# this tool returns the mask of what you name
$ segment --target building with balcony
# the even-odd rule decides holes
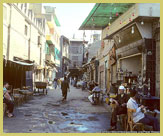
[[[60,66],[60,32],[58,28],[60,27],[60,24],[55,13],[55,7],[47,6],[43,6],[43,4],[41,3],[31,3],[30,6],[31,9],[34,10],[35,13],[37,18],[41,20],[44,18],[46,19],[45,33],[46,37],[45,50],[45,60],[44,60],[46,67],[44,74],[45,74],[45,80],[49,81],[50,80],[52,81],[56,76],[57,78],[57,73],[59,72]]]

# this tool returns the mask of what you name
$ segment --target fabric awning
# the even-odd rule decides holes
[[[64,59],[70,63],[71,63],[71,60],[68,58],[64,56],[63,55],[63,59]]]
[[[33,66],[35,64],[33,63],[28,63],[17,61],[11,61],[13,62],[21,65],[28,66]]]

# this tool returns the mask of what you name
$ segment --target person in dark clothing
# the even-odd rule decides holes
[[[127,114],[127,106],[126,106],[128,99],[129,98],[127,94],[124,93],[125,88],[123,87],[125,86],[120,86],[119,89],[119,93],[116,98],[111,100],[111,102],[116,104],[116,106],[112,111],[111,119],[110,123],[110,127],[111,126],[109,130],[111,131],[112,130],[116,130],[117,116],[117,115],[126,114]]]
[[[3,92],[3,104],[4,102],[7,106],[8,111],[7,109],[8,118],[9,117],[13,117],[14,115],[13,114],[14,106],[14,102],[11,96],[10,95],[10,91],[8,89],[9,85],[6,81],[6,83],[4,83]]]
[[[54,78],[54,87],[56,90],[58,83],[58,79],[56,78]]]
[[[95,85],[94,81],[90,81],[92,82],[89,82],[89,90],[92,91],[95,86]]]
[[[64,77],[64,81],[62,81],[61,86],[62,93],[63,97],[63,101],[67,99],[67,92],[69,88],[69,84],[66,77]]]

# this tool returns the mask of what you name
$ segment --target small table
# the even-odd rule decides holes
[[[20,94],[23,94],[25,97],[25,101],[27,97],[27,96],[32,93],[33,92],[31,92],[28,90],[19,90]]]

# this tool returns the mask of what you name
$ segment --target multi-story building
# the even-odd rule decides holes
[[[60,46],[60,32],[58,28],[59,26],[60,28],[60,24],[55,13],[55,7],[47,6],[43,6],[42,3],[32,3],[31,2],[30,7],[34,12],[36,16],[39,20],[42,20],[44,17],[46,20],[46,25],[45,30],[46,28],[46,34],[45,53],[46,53],[45,60],[46,67],[45,68],[45,80],[50,81],[48,80],[52,80],[59,75],[60,69],[60,61],[61,57]]]
[[[72,39],[70,40],[69,53],[69,58],[71,61],[71,63],[69,65],[69,72],[73,71],[75,74],[75,69],[77,69],[81,68],[83,63],[84,57],[84,53],[85,43],[89,43],[88,42],[84,42],[83,44],[83,40],[77,39]],[[76,72],[76,73],[80,74],[77,72]]]
[[[160,53],[159,55],[160,47],[160,37],[159,39],[160,31],[160,27],[159,23],[160,17],[160,3],[141,3],[133,4],[135,3],[108,4],[99,3],[94,6],[87,19],[81,24],[80,30],[102,30],[101,43],[101,48],[99,49],[97,57],[99,61],[99,82],[101,89],[105,88],[109,90],[111,84],[119,85],[125,83],[126,87],[130,87],[135,85],[139,86],[148,84],[148,94],[151,94],[153,96],[160,96],[160,80],[159,78],[160,72],[159,68],[160,64]],[[136,83],[139,80],[136,78],[140,78],[140,84]],[[113,11],[109,11],[113,7],[115,7]],[[143,93],[145,94],[147,93],[144,88]]]
[[[17,87],[19,88],[23,86],[32,86],[34,81],[43,81],[44,76],[43,73],[44,62],[43,61],[45,56],[43,50],[44,52],[45,34],[45,20],[43,19],[41,23],[40,23],[38,19],[36,19],[34,14],[33,14],[32,10],[29,9],[29,4],[25,3],[4,3],[3,6],[3,46],[4,68],[4,81],[6,81],[10,83],[13,87]]]
[[[61,60],[60,75],[58,76],[63,77],[68,74],[68,67],[69,63],[71,63],[70,59],[69,58],[69,50],[70,42],[68,38],[62,35],[60,38],[60,42],[61,52],[61,57],[62,59]]]

